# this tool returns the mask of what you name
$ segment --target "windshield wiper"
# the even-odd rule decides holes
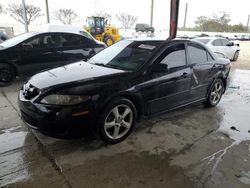
[[[105,68],[106,65],[102,63],[89,63],[91,64],[100,66],[104,66]]]

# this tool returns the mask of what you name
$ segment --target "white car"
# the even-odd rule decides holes
[[[237,61],[238,57],[239,57],[240,47],[232,42],[224,38],[216,37],[197,37],[199,38],[195,38],[195,40],[199,41],[205,44],[214,52],[221,53],[225,55],[225,57],[226,57],[232,61]]]

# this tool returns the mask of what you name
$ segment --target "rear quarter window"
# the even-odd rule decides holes
[[[197,64],[209,62],[213,60],[212,56],[210,55],[208,51],[201,46],[197,44],[188,44],[188,49],[190,64]]]

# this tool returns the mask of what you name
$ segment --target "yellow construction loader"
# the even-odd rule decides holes
[[[87,29],[85,30],[92,34],[97,40],[102,41],[108,45],[106,46],[109,46],[122,39],[122,38],[119,34],[119,29],[115,27],[108,25],[107,24],[104,17],[99,17],[93,16],[87,18],[87,22],[88,26],[84,28]]]

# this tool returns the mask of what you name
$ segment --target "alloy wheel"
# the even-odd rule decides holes
[[[116,106],[110,111],[105,119],[104,125],[104,129],[105,133],[110,139],[115,140],[119,139],[126,135],[126,134],[130,129],[133,123],[133,121],[134,115],[132,110],[128,105],[122,104],[123,105],[118,105]]]
[[[213,87],[210,95],[210,99],[211,103],[216,104],[220,101],[223,91],[223,87],[221,82],[217,82],[213,85],[215,86]]]

